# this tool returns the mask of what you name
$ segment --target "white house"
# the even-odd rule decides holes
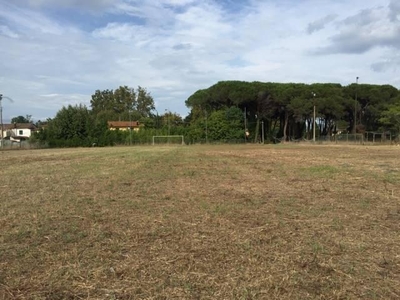
[[[29,139],[33,133],[33,132],[37,131],[37,127],[32,123],[15,123],[13,124],[3,124],[3,132],[0,127],[1,138],[2,136],[6,139],[12,137],[15,139]]]

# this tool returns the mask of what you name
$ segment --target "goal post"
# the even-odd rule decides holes
[[[182,135],[164,135],[162,136],[153,136],[152,139],[152,145],[159,144],[179,144],[184,145],[184,136]]]

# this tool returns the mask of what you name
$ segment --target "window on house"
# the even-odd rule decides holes
[[[19,135],[23,135],[23,130],[19,130]]]

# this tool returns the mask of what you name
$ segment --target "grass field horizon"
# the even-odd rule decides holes
[[[388,146],[262,145],[204,145],[200,146],[153,146],[12,151],[0,151],[0,299],[400,299],[400,147]]]

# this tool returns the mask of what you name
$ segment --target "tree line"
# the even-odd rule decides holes
[[[330,136],[339,132],[362,133],[369,131],[380,132],[389,130],[396,134],[400,132],[400,93],[395,87],[388,85],[354,84],[343,86],[339,84],[327,83],[304,84],[300,83],[287,83],[228,81],[222,81],[206,89],[197,91],[187,99],[186,104],[191,109],[190,116],[192,122],[203,119],[205,114],[208,114],[231,107],[239,108],[245,114],[244,118],[253,126],[249,128],[253,138],[257,140],[260,134],[260,122],[264,122],[267,139],[277,138],[286,141],[290,138],[297,139],[303,138],[311,139],[314,116],[314,106],[316,111],[317,135],[322,136]]]
[[[91,97],[89,108],[83,104],[63,107],[57,112],[56,116],[40,124],[40,131],[32,138],[32,142],[37,143],[45,144],[50,147],[55,147],[100,146],[106,146],[130,143],[141,143],[149,141],[149,136],[155,135],[158,132],[166,132],[166,118],[172,121],[176,116],[172,113],[161,116],[154,113],[155,108],[153,98],[148,91],[140,86],[136,89],[125,86],[121,86],[114,90],[96,90]],[[107,121],[139,121],[144,130],[139,130],[139,132],[128,131],[110,131],[108,127]]]
[[[222,81],[206,89],[198,90],[186,100],[186,105],[190,110],[189,115],[184,119],[176,113],[167,111],[159,115],[150,92],[139,86],[136,90],[125,85],[113,90],[98,90],[92,95],[89,108],[84,105],[67,106],[59,110],[54,118],[47,120],[33,140],[40,143],[46,143],[49,147],[90,146],[95,145],[104,146],[133,143],[150,143],[153,135],[184,135],[187,143],[212,142],[230,142],[259,141],[263,132],[266,141],[312,138],[314,119],[314,107],[316,116],[316,130],[318,137],[330,136],[340,132],[361,133],[368,131],[390,131],[397,134],[400,132],[400,93],[395,87],[388,85],[353,84],[346,86],[331,83],[315,84],[227,81]],[[138,132],[128,131],[109,131],[107,121],[139,121],[141,128]]]

